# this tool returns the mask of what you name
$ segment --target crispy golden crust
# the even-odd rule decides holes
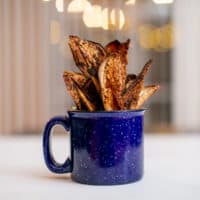
[[[102,88],[101,91],[103,104],[104,108],[106,111],[119,110],[119,106],[118,106],[116,101],[112,93],[112,92],[111,88]]]
[[[105,74],[106,72],[106,78],[107,78],[109,83],[112,90],[112,92],[118,103],[119,103],[120,100],[117,99],[121,98],[121,94],[125,87],[126,75],[126,68],[124,68],[124,66],[122,62],[121,56],[117,53],[113,53],[108,57],[106,69]]]
[[[113,94],[110,85],[109,80],[107,74],[107,66],[108,58],[106,58],[102,63],[99,68],[98,75],[99,80],[101,89],[101,98],[103,103],[104,109],[108,111],[117,109],[116,108],[116,107]]]
[[[99,44],[91,41],[85,40],[80,40],[79,47],[80,45],[80,49],[84,57],[86,62],[89,67],[94,67],[97,71],[100,64],[101,64],[104,59],[106,55],[106,53],[103,47]],[[90,74],[90,71],[89,72]]]
[[[76,36],[70,36],[69,39],[69,45],[71,49],[75,62],[78,67],[83,73],[85,75],[89,77],[98,75],[97,74],[98,68],[101,63],[104,59],[106,55],[106,53],[103,47],[99,44],[91,41],[85,40],[83,40]]]
[[[148,85],[150,86],[145,86],[141,91],[139,97],[139,98],[136,104],[134,103],[136,102],[132,102],[130,108],[131,109],[137,109],[141,108],[141,107],[149,98],[150,97],[157,91],[159,90],[160,86],[158,85]]]
[[[88,70],[86,62],[84,56],[83,57],[81,50],[80,52],[79,44],[80,38],[76,36],[70,36],[69,39],[69,46],[71,50],[74,60],[76,65],[85,76],[90,76],[87,71]]]
[[[98,100],[98,104],[100,98],[98,98],[94,95],[97,94],[96,90],[91,79],[85,77],[84,75],[72,72],[65,71],[63,75],[66,87],[68,91],[74,100],[75,103],[78,109],[82,110],[86,110],[93,111],[96,109],[98,109],[95,104]],[[89,102],[92,100],[94,102]]]
[[[77,66],[82,72],[86,77],[90,77],[92,80],[98,92],[100,93],[100,87],[97,78],[98,69],[100,65],[105,58],[106,56],[106,52],[103,47],[99,44],[91,41],[85,40],[83,40],[76,36],[70,36],[69,39],[69,45],[71,49],[75,62]]]
[[[130,44],[130,40],[129,38],[126,42],[122,43],[121,43],[117,40],[115,40],[109,43],[105,46],[105,49],[108,55],[109,54],[116,53],[116,52],[120,54],[125,65],[129,64],[128,63],[128,51]]]
[[[118,40],[114,40],[114,41],[109,42],[105,47],[106,52],[109,53],[118,52],[120,48],[121,44]]]
[[[125,85],[126,77],[126,70],[124,69],[120,54],[119,56],[119,53],[114,53],[110,55],[109,55],[105,61],[102,64],[99,69],[99,77],[101,88],[101,94],[103,98],[102,98],[104,105],[105,109],[113,110],[118,108],[120,109],[121,98],[121,94],[124,89]]]
[[[83,109],[91,111],[100,110],[104,109],[108,111],[113,110],[138,109],[143,105],[145,101],[159,89],[159,85],[151,85],[144,88],[144,79],[152,64],[152,60],[149,60],[138,75],[132,74],[127,74],[127,70],[126,66],[128,63],[128,51],[130,43],[130,39],[123,43],[120,43],[117,39],[111,42],[104,47],[97,43],[87,40],[83,40],[76,36],[69,36],[69,44],[76,64],[82,73],[78,73],[65,71],[63,75],[67,89],[74,100],[78,110],[83,110]]]
[[[138,77],[144,79],[144,78],[148,72],[152,65],[153,60],[152,62],[151,58],[145,65],[142,70],[139,74]]]
[[[139,98],[139,95],[141,91],[144,86],[144,80],[145,76],[149,70],[152,64],[152,60],[149,60],[145,65],[142,70],[136,78],[135,80],[130,83],[128,87],[126,87],[124,91],[122,93],[122,98],[123,104],[122,102],[123,107],[121,108],[125,109],[127,109],[131,106],[129,105],[132,104],[132,106],[136,106]]]
[[[101,97],[103,104],[105,110],[113,110],[113,105],[112,107],[113,99],[113,95],[111,90],[112,89],[108,87],[108,85],[105,71],[106,69],[107,59],[105,59],[100,66],[98,72],[98,77],[100,85],[101,91]]]
[[[71,77],[79,86],[80,87],[82,88],[86,83],[89,79],[90,78],[85,77],[83,74],[69,71],[64,71],[63,75],[64,79],[66,77]]]
[[[142,79],[137,79],[137,80],[133,82],[133,85],[132,83],[130,89],[128,89],[126,93],[123,96],[122,94],[123,104],[123,109],[129,109],[131,102],[133,103],[131,104],[137,104],[137,102],[139,98],[140,91],[141,91],[144,85],[144,80]]]
[[[67,91],[68,91],[74,100],[75,103],[77,107],[77,109],[81,110],[82,109],[81,102],[77,89],[77,87],[73,80],[71,76],[66,75],[66,72],[63,76]]]

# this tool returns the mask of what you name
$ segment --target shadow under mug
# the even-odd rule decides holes
[[[43,150],[45,162],[49,170],[55,173],[70,173],[73,180],[80,183],[95,185],[111,185],[124,184],[137,181],[141,179],[143,175],[143,122],[144,110],[135,110],[131,111],[113,111],[109,112],[105,111],[95,112],[69,111],[68,113],[69,117],[53,117],[46,125],[43,138]],[[53,157],[50,150],[50,141],[51,129],[58,124],[63,126],[66,131],[70,131],[71,153],[70,157],[62,164],[58,164]]]

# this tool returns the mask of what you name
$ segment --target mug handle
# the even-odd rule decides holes
[[[68,157],[66,160],[63,164],[60,164],[56,162],[51,152],[50,138],[52,130],[52,128],[56,125],[60,125],[64,127],[66,131],[69,131],[70,127],[70,122],[69,118],[61,116],[57,116],[59,117],[54,117],[48,121],[46,125],[44,130],[43,141],[43,152],[46,165],[50,171],[61,174],[64,173],[68,173],[72,171],[72,163],[70,159]]]

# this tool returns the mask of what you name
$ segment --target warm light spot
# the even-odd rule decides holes
[[[60,26],[59,22],[55,21],[54,19],[52,22],[51,20],[50,29],[50,43],[53,44],[58,44],[60,40],[61,31],[60,30]]]
[[[135,5],[136,0],[129,0],[125,2],[125,5]]]
[[[164,26],[161,29],[162,38],[160,44],[161,47],[165,49],[168,49],[173,48],[174,44],[174,30],[172,25],[168,24]]]
[[[154,50],[158,52],[163,52],[167,50],[165,48],[164,50],[161,46],[162,37],[163,37],[162,33],[161,28],[155,28],[155,30],[153,32],[155,44],[154,42]]]
[[[111,23],[112,25],[116,25],[116,20],[117,22],[116,18],[117,18],[115,10],[113,9],[110,14]]]
[[[49,2],[51,0],[42,0],[45,2]]]
[[[101,25],[103,29],[108,30],[109,28],[109,21],[108,8],[106,8],[102,10],[102,25]]]
[[[91,7],[90,1],[89,3],[87,0],[74,0],[70,2],[68,6],[68,12],[75,13],[84,12],[84,10],[90,7]]]
[[[84,24],[88,27],[101,27],[102,23],[102,10],[101,6],[97,5],[93,5],[95,6],[88,7],[84,10],[83,17]]]
[[[146,24],[139,27],[139,40],[141,47],[145,48],[146,49],[153,49],[158,52],[165,52],[174,47],[174,29],[172,25],[171,24],[167,24],[161,27],[155,27],[149,24]]]
[[[121,9],[117,10],[119,9],[112,9],[110,16],[111,22],[111,24],[118,28],[118,29],[122,29],[124,25],[125,21],[125,19],[123,11]]]
[[[169,4],[173,3],[173,0],[153,0],[154,3],[159,4]]]
[[[118,29],[122,29],[125,23],[125,19],[123,11],[120,9],[112,9],[110,13],[108,8],[105,8],[102,10],[101,6],[97,5],[93,5],[95,6],[90,6],[85,9],[83,13],[83,20],[84,24],[88,27],[95,28],[100,27],[104,29],[105,30],[107,30],[111,28]]]
[[[141,46],[146,49],[150,49],[155,47],[156,45],[156,40],[154,32],[155,31],[155,27],[152,25],[150,24],[146,24],[139,27],[139,41]]]
[[[154,48],[158,48],[156,47],[160,46],[161,40],[162,40],[162,36],[161,29],[159,28],[155,28],[155,29],[152,34],[153,34],[154,38]]]
[[[64,0],[56,0],[55,5],[56,8],[58,12],[64,12]]]

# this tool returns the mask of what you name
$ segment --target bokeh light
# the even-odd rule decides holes
[[[68,6],[67,11],[71,13],[77,13],[84,12],[84,10],[91,7],[91,5],[89,1],[85,0],[74,0],[70,2]]]
[[[154,26],[150,24],[145,24],[139,27],[139,42],[141,46],[142,47],[146,49],[148,49],[155,48],[156,44],[156,40],[154,32],[155,30],[155,26]]]
[[[113,27],[119,28],[117,29],[122,29],[124,25],[125,21],[125,19],[123,11],[120,9],[112,9],[111,13],[110,14],[111,24],[115,26]]]
[[[173,0],[153,0],[154,3],[159,4],[169,4],[173,3]]]
[[[109,17],[108,8],[104,8],[102,11],[102,22],[101,26],[104,30],[108,30],[109,28]]]
[[[162,36],[161,45],[162,48],[169,49],[174,47],[175,40],[174,33],[174,28],[171,24],[168,24],[164,25],[161,29]]]
[[[60,23],[58,21],[52,20],[50,24],[50,44],[53,44],[54,45],[59,43],[61,35]]]
[[[135,5],[136,1],[137,0],[129,0],[125,2],[125,5]]]
[[[56,8],[58,12],[64,12],[64,0],[56,0],[55,5]]]
[[[174,47],[174,28],[171,24],[167,24],[160,27],[156,27],[150,24],[145,24],[139,27],[139,29],[138,34],[139,32],[139,42],[141,47],[145,49],[152,49],[159,52],[164,52]]]
[[[101,6],[97,5],[93,5],[95,6],[88,7],[84,10],[83,17],[84,24],[88,27],[92,27],[94,28],[101,27],[102,23],[102,10]]]

